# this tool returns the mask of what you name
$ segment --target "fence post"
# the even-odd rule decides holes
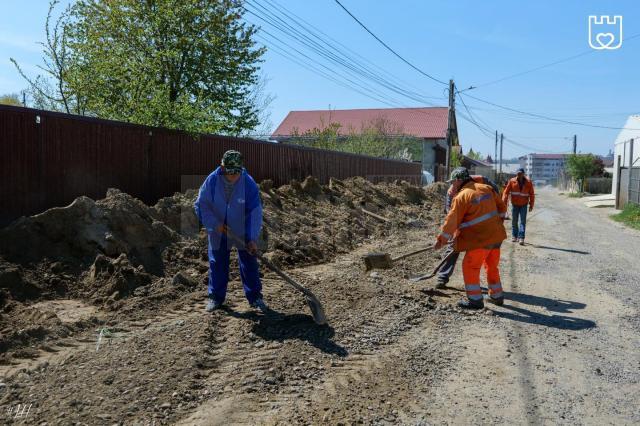
[[[629,152],[629,160],[628,164],[629,164],[627,192],[627,202],[628,204],[631,200],[632,182],[632,175],[633,177],[632,171],[634,160],[633,162],[634,148],[634,138],[630,139]]]

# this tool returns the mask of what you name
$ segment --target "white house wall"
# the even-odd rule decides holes
[[[634,138],[634,160],[635,166],[640,166],[640,115],[631,115],[628,119],[624,127],[625,127],[618,135],[615,142],[614,155],[614,169],[612,187],[612,193],[616,195],[617,186],[619,178],[618,173],[618,166],[628,167],[629,163],[630,149],[630,140]]]

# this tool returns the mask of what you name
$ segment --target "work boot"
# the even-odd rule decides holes
[[[448,281],[438,278],[436,282],[436,284],[435,288],[438,289],[445,289],[447,286]]]
[[[518,242],[518,238],[516,237],[512,237],[512,240],[511,241],[515,243],[516,242]]]
[[[207,312],[211,312],[218,309],[222,307],[222,303],[219,302],[213,299],[209,299],[208,304],[207,302],[206,310]]]
[[[519,240],[519,244],[522,246],[526,245],[525,244],[525,242],[524,238],[522,238]]]
[[[483,300],[477,300],[463,299],[458,302],[458,306],[461,308],[466,309],[471,309],[476,310],[485,308],[484,307],[484,305]]]
[[[262,298],[258,298],[250,305],[264,313],[267,313],[269,310],[268,306],[266,304]]]
[[[489,297],[488,296],[487,301],[498,306],[503,306],[504,304],[504,297],[502,296],[497,298]]]

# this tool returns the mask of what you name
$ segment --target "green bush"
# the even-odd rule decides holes
[[[625,206],[622,212],[611,216],[613,220],[623,223],[628,226],[640,230],[640,205],[631,203],[630,203]]]

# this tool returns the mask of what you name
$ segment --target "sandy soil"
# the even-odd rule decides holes
[[[328,262],[292,268],[289,272],[313,290],[323,301],[330,323],[322,327],[313,324],[303,299],[269,272],[264,276],[265,298],[274,311],[264,316],[247,307],[237,280],[231,284],[227,309],[208,314],[204,312],[204,287],[181,292],[157,309],[141,309],[139,315],[115,315],[85,300],[49,303],[42,309],[67,322],[87,321],[91,325],[70,330],[67,337],[58,337],[1,369],[0,404],[4,410],[24,403],[31,407],[27,418],[7,418],[7,423],[31,424],[435,424],[637,424],[640,420],[637,397],[640,391],[640,327],[637,292],[640,285],[640,235],[552,191],[540,191],[536,216],[531,216],[526,247],[504,243],[501,269],[508,302],[503,306],[472,313],[460,312],[454,305],[463,294],[459,267],[447,290],[432,290],[433,282],[411,283],[407,277],[433,267],[439,259],[429,252],[403,261],[393,270],[365,272],[360,257],[370,251],[387,251],[397,255],[432,242],[436,221],[419,226],[397,227],[383,236],[366,239],[346,253],[338,254]],[[99,329],[104,332],[98,346]]]

